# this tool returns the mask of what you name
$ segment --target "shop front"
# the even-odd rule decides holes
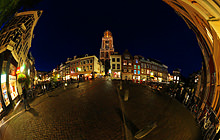
[[[4,111],[8,110],[8,107],[16,102],[18,98],[17,83],[16,71],[17,63],[13,57],[10,51],[6,51],[0,54],[0,64],[1,82],[0,80],[1,85],[0,104],[0,113],[4,112]]]
[[[111,77],[112,75],[112,79],[119,79],[117,80],[121,79],[121,72],[119,71],[113,71]]]

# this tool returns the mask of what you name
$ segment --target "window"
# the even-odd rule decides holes
[[[89,60],[87,58],[87,64],[89,64]]]
[[[134,74],[136,74],[136,70],[134,70]]]
[[[142,62],[141,64],[141,68],[143,68],[144,64]]]
[[[87,71],[89,71],[89,66],[87,66]]]
[[[144,64],[144,68],[146,68],[146,64]]]
[[[115,62],[115,58],[112,58],[112,62]]]
[[[136,65],[134,65],[134,69],[136,69]]]
[[[140,65],[138,65],[138,69],[140,69]]]
[[[112,69],[115,69],[115,64],[112,64]]]
[[[86,61],[84,59],[83,63],[84,65]]]
[[[120,64],[117,64],[117,69],[120,69]]]
[[[149,68],[149,64],[147,64],[147,68]]]
[[[117,58],[117,62],[120,62],[120,58]]]
[[[138,70],[138,74],[140,74],[140,70]]]
[[[147,70],[147,74],[150,74],[150,72],[151,71]]]
[[[91,64],[90,66],[90,70],[92,70],[93,66]]]
[[[93,61],[94,60],[90,59],[90,63],[93,63]]]
[[[146,69],[144,69],[144,74],[146,74]]]
[[[132,65],[131,61],[128,61],[128,65],[131,66]]]
[[[85,66],[83,66],[83,71],[86,71]]]
[[[127,69],[124,69],[124,72],[127,72]]]
[[[78,62],[76,64],[78,67]]]
[[[141,69],[141,73],[143,74],[144,73],[144,69]]]
[[[123,65],[127,65],[127,61],[125,59],[123,62]]]
[[[131,68],[128,68],[128,72],[132,72]]]
[[[136,59],[136,63],[138,63],[138,59]]]

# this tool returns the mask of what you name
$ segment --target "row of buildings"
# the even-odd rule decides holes
[[[55,68],[50,72],[44,75],[43,81],[49,81],[51,78],[59,80],[66,80],[83,78],[86,80],[106,75],[110,75],[112,79],[132,80],[138,82],[146,81],[150,82],[162,82],[166,83],[170,80],[168,72],[168,67],[157,60],[151,59],[146,59],[142,56],[138,55],[132,56],[126,49],[123,54],[119,54],[119,53],[114,51],[113,40],[112,33],[107,30],[102,38],[102,43],[100,51],[100,55],[99,59],[94,55],[88,55],[88,54],[81,56],[75,56],[72,58],[67,58],[67,61],[61,64]]]

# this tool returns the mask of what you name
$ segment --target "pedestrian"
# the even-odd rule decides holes
[[[30,109],[30,105],[28,104],[27,97],[27,91],[24,85],[22,88],[23,98],[25,111],[29,110]]]

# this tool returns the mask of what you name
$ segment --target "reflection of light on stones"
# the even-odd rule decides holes
[[[4,121],[4,117],[1,121],[0,128],[12,119],[23,112],[25,111],[22,111],[18,112],[18,113],[14,115],[10,118],[8,120]]]
[[[15,110],[19,104],[20,104],[21,100],[19,100],[16,105],[14,109]]]

